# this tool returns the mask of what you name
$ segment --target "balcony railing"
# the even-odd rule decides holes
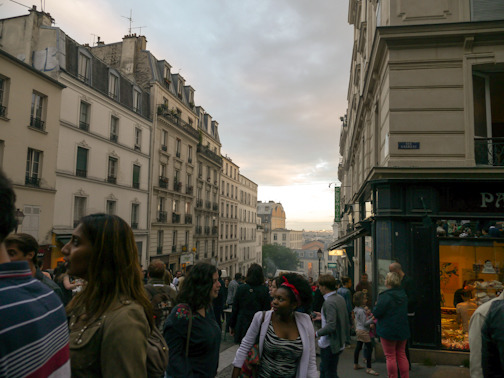
[[[4,106],[0,106],[0,116],[5,117],[6,115],[6,109],[8,109]]]
[[[204,230],[205,235],[209,235],[210,233],[210,227],[208,226],[206,226],[205,225]]]
[[[201,235],[202,231],[202,226],[196,226],[195,228],[195,232],[197,235]]]
[[[114,184],[118,183],[117,182],[117,177],[113,176],[108,176],[107,178],[107,182]]]
[[[477,165],[504,166],[504,137],[497,137],[495,138],[479,138],[475,139],[474,143],[475,151],[475,161]]]
[[[163,250],[163,247],[162,246],[158,246],[157,249],[157,254],[162,254]]]
[[[218,233],[218,228],[217,226],[213,226],[212,229],[212,235],[217,235]]]
[[[172,213],[172,223],[180,223],[180,218],[181,218],[180,214],[174,213]]]
[[[138,222],[131,222],[131,228],[134,229],[138,229]]]
[[[158,106],[158,114],[166,119],[184,131],[188,134],[196,139],[199,139],[199,132],[186,122],[181,119],[176,113],[174,114],[166,109],[161,108],[161,110]]]
[[[166,223],[167,221],[167,212],[165,211],[159,211],[157,217],[157,221],[162,223]]]
[[[185,224],[192,224],[192,215],[185,215]]]
[[[219,210],[219,206],[218,203],[213,203],[212,208],[213,211],[217,211]]]
[[[87,170],[80,169],[76,169],[76,176],[81,177],[85,177],[83,178],[87,177]]]
[[[186,189],[186,194],[192,195],[193,193],[193,186],[187,186]]]
[[[180,182],[175,181],[174,184],[174,190],[178,192],[180,192],[182,187],[182,183]]]
[[[173,245],[172,248],[172,252],[176,252],[176,245]]]
[[[40,181],[41,179],[36,177],[30,176],[25,176],[25,185],[33,186],[36,187],[40,187]]]
[[[118,135],[112,134],[110,136],[110,140],[113,142],[117,143],[118,141]]]
[[[202,208],[203,206],[203,200],[201,199],[197,199],[196,203],[196,207],[198,208]]]
[[[206,208],[209,209],[211,209],[212,205],[210,201],[207,200],[205,204],[206,204]]]
[[[79,129],[86,131],[89,131],[89,123],[88,123],[81,121],[79,123]]]
[[[138,182],[133,182],[132,185],[133,188],[139,189],[140,183]]]
[[[161,145],[161,147],[162,151],[168,152],[167,151],[167,145]]]
[[[159,176],[159,187],[164,188],[168,188],[169,179],[163,176]]]
[[[40,119],[41,118],[31,116],[30,119],[30,126],[39,130],[44,130],[44,128],[45,122]]]
[[[197,148],[197,152],[198,152],[204,155],[208,158],[212,160],[220,166],[222,166],[222,157],[213,152],[207,147],[200,144],[198,144]]]

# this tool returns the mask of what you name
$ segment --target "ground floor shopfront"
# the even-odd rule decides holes
[[[467,333],[468,322],[475,309],[481,304],[496,296],[503,289],[504,275],[504,182],[495,180],[441,179],[383,179],[368,182],[368,189],[360,194],[359,205],[361,222],[355,222],[353,233],[355,237],[351,243],[345,239],[347,245],[352,244],[355,257],[355,281],[358,282],[358,276],[365,271],[373,284],[374,297],[385,289],[384,282],[390,264],[397,260],[402,266],[404,271],[416,284],[416,295],[418,303],[412,322],[412,347],[430,349],[467,351],[469,347]]]

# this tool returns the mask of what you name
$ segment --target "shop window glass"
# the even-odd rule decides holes
[[[440,296],[441,300],[441,343],[443,348],[455,350],[469,350],[468,333],[470,319],[475,310],[482,304],[498,296],[503,289],[504,273],[504,241],[502,230],[503,222],[497,221],[466,220],[462,221],[449,220],[437,221],[437,233],[439,241]]]

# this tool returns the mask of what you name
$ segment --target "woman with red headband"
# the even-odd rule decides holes
[[[312,292],[308,283],[302,276],[290,273],[281,277],[281,283],[275,293],[272,303],[272,310],[264,312],[257,312],[237,352],[233,363],[234,367],[233,374],[234,378],[238,377],[247,354],[259,336],[259,349],[261,362],[258,377],[262,378],[275,377],[297,378],[306,377],[318,377],[315,353],[315,335],[311,319],[308,314],[295,310],[299,308],[309,308],[312,296],[305,296],[304,292]]]

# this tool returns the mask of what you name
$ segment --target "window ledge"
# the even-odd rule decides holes
[[[4,116],[0,116],[0,119],[6,121],[10,121],[10,119],[8,117]]]
[[[28,125],[28,129],[38,132],[42,134],[47,135],[48,133],[47,131],[38,129],[38,128]]]

